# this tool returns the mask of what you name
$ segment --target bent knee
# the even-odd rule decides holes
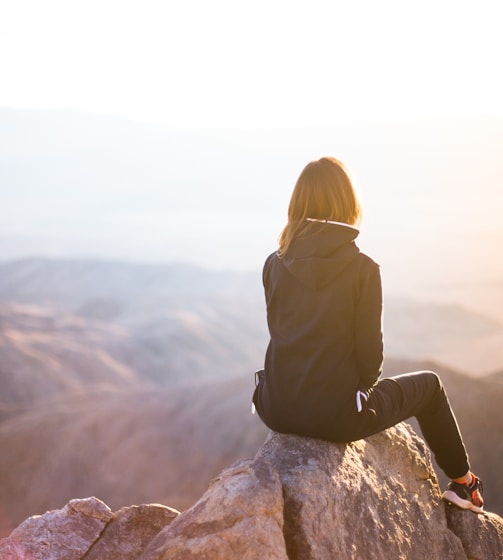
[[[442,381],[439,375],[432,371],[424,371],[422,373],[428,381],[428,385],[430,386],[434,393],[440,393],[445,394],[445,389]]]

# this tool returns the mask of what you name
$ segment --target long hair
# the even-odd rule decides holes
[[[280,257],[285,255],[293,239],[307,233],[312,226],[312,222],[308,220],[323,220],[339,222],[354,226],[360,222],[361,216],[361,206],[348,172],[342,162],[333,157],[324,157],[318,160],[310,162],[302,171],[296,183],[289,203],[287,223],[280,235],[278,253]]]

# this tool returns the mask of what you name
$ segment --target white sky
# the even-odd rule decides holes
[[[101,112],[172,125],[267,126],[329,123],[348,118],[414,117],[428,115],[503,114],[503,82],[501,64],[503,49],[499,0],[418,0],[326,0],[256,0],[247,2],[236,0],[0,0],[0,107],[29,108],[67,108]]]

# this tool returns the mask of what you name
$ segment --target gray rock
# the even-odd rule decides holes
[[[179,560],[398,560],[503,560],[503,519],[492,513],[478,515],[449,506],[442,502],[438,483],[426,445],[407,424],[400,424],[375,436],[346,445],[272,432],[253,460],[242,460],[220,474],[196,504],[182,514],[159,504],[123,508],[113,515],[107,506],[95,498],[71,501],[65,508],[27,519],[9,537],[0,542],[0,559],[5,560]]]
[[[84,560],[136,560],[145,547],[162,528],[168,525],[180,514],[177,510],[158,504],[124,507],[114,514],[101,500],[90,498],[70,501],[64,508],[29,518],[13,531],[9,537],[0,541],[0,560]]]
[[[100,538],[85,556],[85,560],[136,560],[146,546],[162,528],[170,524],[180,514],[176,510],[159,504],[150,504],[146,505],[134,506],[121,508],[106,527]]]
[[[225,471],[213,482],[208,491],[194,506],[174,520],[172,524],[160,532],[140,558],[144,560],[159,560],[163,559],[178,560],[224,560],[235,559],[288,560],[283,535],[283,502],[281,482],[273,466],[263,459],[252,461],[244,461]]]
[[[495,515],[478,515],[461,511],[455,513],[462,521],[454,520],[457,531],[448,525],[437,479],[431,463],[429,449],[407,424],[401,424],[373,437],[346,445],[272,433],[253,461],[241,463],[223,473],[195,506],[183,513],[168,527],[161,531],[141,556],[141,560],[245,559],[249,560],[285,558],[292,560],[387,560],[392,559],[423,560],[427,558],[447,560],[493,560],[503,557],[503,520]]]
[[[420,439],[403,424],[369,438],[345,445],[292,436],[273,435],[258,454],[276,467],[282,482],[285,504],[284,514],[286,547],[290,559],[331,559],[335,558],[375,560],[393,559],[424,560],[426,551],[433,558],[458,560],[465,557],[461,544],[447,527],[435,474],[429,459],[429,452]]]
[[[109,507],[95,497],[84,499],[72,500],[63,509],[48,512],[43,515],[30,517],[15,529],[9,537],[0,541],[0,559],[5,560],[80,560],[93,544],[100,536],[105,527],[112,518],[113,514]]]
[[[503,519],[495,514],[489,513],[478,515],[471,512],[467,512],[446,504],[445,508],[446,510],[447,523],[452,532],[458,536],[461,541],[467,557],[470,560],[499,560],[503,559]]]

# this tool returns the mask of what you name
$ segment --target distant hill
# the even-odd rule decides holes
[[[90,386],[103,387],[130,387],[140,383],[140,377],[130,366],[125,358],[127,350],[131,351],[133,346],[126,328],[87,320],[77,316],[61,313],[56,314],[49,309],[33,305],[4,304],[0,302],[0,420],[32,406],[34,402],[50,398],[63,393],[78,392]],[[142,382],[147,383],[148,379],[143,378]]]
[[[503,384],[503,371],[498,371],[496,372],[488,375],[484,377],[485,380],[489,382],[495,382],[493,383]]]
[[[187,378],[185,371],[190,370],[194,379],[213,378],[252,371],[262,364],[267,340],[265,305],[260,272],[216,271],[179,263],[153,265],[123,262],[77,259],[72,260],[39,258],[0,263],[0,301],[18,306],[38,306],[38,312],[49,316],[47,328],[56,328],[60,332],[72,322],[81,328],[100,329],[101,337],[91,336],[95,349],[103,352],[148,380],[163,383]],[[385,351],[388,356],[435,360],[472,375],[479,376],[498,370],[503,363],[503,322],[453,303],[431,302],[385,294],[384,311]],[[44,328],[44,321],[34,318],[23,323],[28,331],[31,327],[39,331]],[[4,326],[10,322],[7,315],[3,321]],[[46,336],[46,349],[52,344]]]
[[[193,267],[179,266],[139,266],[120,263],[45,261],[36,260],[0,265],[0,417],[19,407],[29,406],[31,402],[66,391],[74,391],[93,385],[128,386],[138,384],[189,384],[210,379],[236,377],[253,371],[260,366],[266,342],[263,310],[245,274],[214,273]]]
[[[16,303],[44,305],[75,312],[80,307],[83,314],[100,315],[104,312],[106,318],[114,319],[122,314],[120,305],[99,310],[103,302],[118,302],[129,309],[150,304],[153,308],[156,302],[175,297],[210,296],[224,294],[228,297],[238,297],[247,301],[261,291],[261,279],[259,274],[233,271],[216,271],[184,263],[148,264],[121,261],[90,259],[67,259],[29,258],[0,263],[0,300]]]
[[[394,357],[403,357],[423,360],[430,359],[450,366],[464,373],[477,377],[484,376],[503,365],[503,322],[479,311],[473,311],[467,305],[445,302],[421,300],[410,298],[386,296],[384,303],[384,330],[386,355]]]

